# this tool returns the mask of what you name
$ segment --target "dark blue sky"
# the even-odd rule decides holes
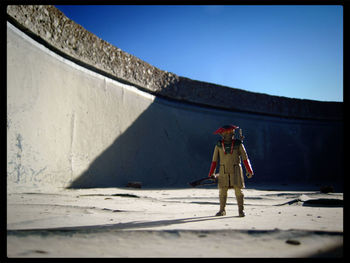
[[[115,5],[87,6],[72,5],[74,6],[56,6],[68,17],[99,37],[119,48],[161,69],[189,78],[256,92],[288,97],[326,101],[343,101],[343,6],[332,5],[268,6],[243,5],[220,6],[124,6]]]

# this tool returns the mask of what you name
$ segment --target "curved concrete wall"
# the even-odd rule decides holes
[[[187,79],[160,70],[112,46],[88,32],[67,18],[52,6],[8,6],[7,49],[7,175],[8,183],[52,184],[69,187],[102,187],[125,186],[128,181],[141,181],[145,187],[183,187],[190,181],[207,175],[217,137],[211,133],[223,124],[232,123],[241,126],[246,137],[245,145],[256,175],[253,182],[284,183],[343,183],[343,126],[342,103],[333,103],[291,99],[254,93]]]

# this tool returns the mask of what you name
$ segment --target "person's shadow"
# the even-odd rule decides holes
[[[206,221],[212,220],[212,221],[225,219],[242,218],[238,216],[218,216],[213,215],[213,216],[192,217],[186,218],[170,219],[166,220],[148,221],[134,221],[122,223],[101,225],[78,226],[66,227],[62,227],[46,229],[39,229],[43,231],[58,232],[68,232],[66,233],[73,232],[102,232],[108,230],[108,231],[119,230],[127,230],[147,228],[147,229],[157,227],[168,226],[173,225],[190,223]],[[25,231],[34,231],[34,229],[29,229]]]

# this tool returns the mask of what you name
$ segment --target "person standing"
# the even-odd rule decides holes
[[[242,158],[246,171],[247,178],[251,178],[254,173],[244,146],[242,140],[236,139],[234,138],[235,130],[240,127],[233,125],[225,125],[216,130],[214,133],[221,135],[222,139],[218,141],[215,147],[208,177],[216,178],[215,171],[219,160],[219,171],[218,182],[220,205],[220,209],[216,216],[222,216],[226,215],[225,209],[228,189],[234,189],[238,207],[239,217],[245,217],[244,208],[244,195],[242,191],[245,186],[241,163]]]

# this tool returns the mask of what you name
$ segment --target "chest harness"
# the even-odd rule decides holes
[[[227,150],[228,152],[229,150],[231,155],[233,153],[234,143],[235,140],[232,140],[231,146],[231,148],[229,144],[225,144],[223,139],[221,142],[222,148],[224,152],[225,156],[227,154]]]

